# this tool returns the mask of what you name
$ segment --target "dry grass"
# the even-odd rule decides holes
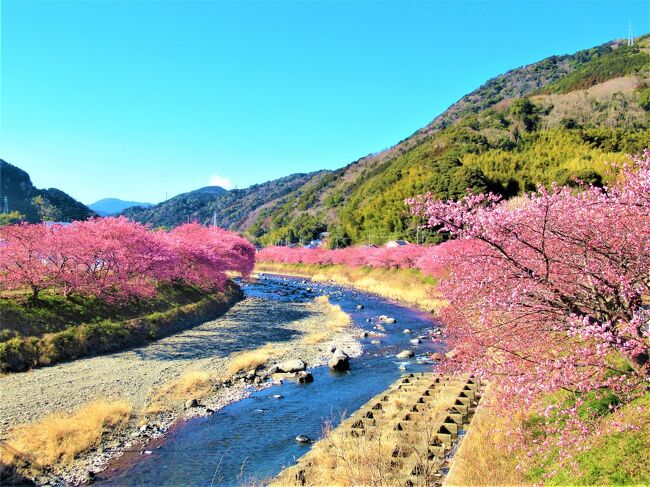
[[[564,94],[542,95],[532,98],[536,103],[552,107],[551,113],[543,120],[544,128],[551,128],[559,125],[563,119],[571,118],[581,125],[602,125],[610,127],[634,127],[636,123],[645,123],[646,113],[639,105],[634,92],[640,84],[639,78],[629,76],[611,79],[583,90],[577,90]]]
[[[327,331],[321,332],[313,332],[306,335],[303,339],[304,343],[310,345],[314,345],[322,343],[328,341],[331,337],[331,333]]]
[[[269,344],[257,349],[243,352],[235,356],[231,361],[228,367],[228,372],[232,374],[242,371],[247,371],[255,368],[267,362],[272,358],[279,356],[286,353],[286,349]]]
[[[417,270],[409,269],[351,268],[340,265],[325,266],[296,264],[282,264],[266,262],[260,262],[255,265],[258,272],[267,272],[311,278],[314,282],[324,282],[331,281],[382,296],[387,298],[412,304],[428,311],[440,309],[444,302],[435,298],[435,282],[431,279],[426,277]]]
[[[468,431],[452,461],[451,468],[444,482],[444,486],[474,486],[497,485],[503,486],[518,485],[527,485],[523,476],[517,468],[517,464],[524,460],[519,455],[515,454],[508,448],[511,442],[508,433],[514,422],[523,420],[520,418],[515,418],[504,415],[484,403],[479,406]]]
[[[17,451],[22,452],[43,466],[51,466],[71,463],[76,456],[99,445],[103,435],[107,432],[126,427],[132,415],[132,406],[124,401],[97,401],[89,404],[76,412],[70,414],[58,413],[50,415],[39,421],[13,430],[8,444]],[[3,451],[3,456],[0,461],[6,464],[21,463],[19,459],[11,454]]]
[[[164,385],[153,393],[151,398],[144,410],[145,415],[152,415],[171,410],[181,402],[191,398],[199,399],[208,395],[212,391],[215,381],[220,378],[212,373],[206,371],[192,370],[186,372],[178,378]]]
[[[352,322],[350,315],[344,312],[339,305],[334,305],[330,303],[328,296],[323,295],[315,298],[313,303],[317,311],[322,312],[325,317],[325,329],[320,329],[309,333],[301,339],[305,344],[314,345],[328,341],[332,338],[334,333],[337,333],[349,327]]]
[[[350,326],[352,322],[350,315],[343,311],[341,307],[330,303],[328,296],[319,296],[313,301],[318,305],[324,308],[327,322],[326,323],[328,329],[338,332]]]

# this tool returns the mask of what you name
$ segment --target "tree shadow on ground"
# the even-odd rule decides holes
[[[303,333],[290,327],[292,322],[316,315],[302,306],[282,305],[259,299],[253,299],[234,307],[224,316],[216,320],[202,324],[177,334],[152,343],[146,346],[132,351],[143,360],[182,360],[225,357],[233,353],[258,348],[268,343],[279,343],[291,340]]]

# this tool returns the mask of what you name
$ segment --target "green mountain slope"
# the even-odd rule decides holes
[[[50,221],[62,221],[83,220],[96,215],[92,210],[57,188],[41,189],[35,188],[27,172],[5,161],[0,158],[0,194],[2,198],[7,197],[7,205],[10,212],[16,212],[29,222]],[[0,205],[4,204],[0,199]]]
[[[570,55],[554,56],[533,64],[512,70],[489,81],[457,102],[428,125],[389,149],[360,159],[339,170],[304,175],[297,181],[284,185],[280,195],[269,194],[267,188],[282,184],[280,180],[225,194],[211,201],[192,206],[192,216],[207,222],[217,210],[217,224],[241,230],[262,243],[309,240],[325,229],[329,230],[337,243],[381,242],[394,238],[433,240],[434,236],[416,231],[417,222],[407,215],[403,199],[429,190],[441,198],[458,198],[469,188],[494,191],[509,197],[535,188],[536,184],[572,183],[576,177],[597,183],[603,179],[605,161],[622,161],[626,153],[637,152],[650,145],[649,119],[650,101],[650,39],[645,35],[633,46],[612,42]],[[129,216],[156,224],[176,224],[187,219],[187,214],[149,219],[150,213],[137,209]]]
[[[510,196],[533,189],[537,183],[572,182],[576,176],[589,180],[602,178],[605,161],[623,161],[625,153],[640,151],[650,143],[647,109],[649,107],[646,79],[650,74],[650,58],[647,36],[631,47],[611,43],[568,56],[554,57],[509,72],[490,81],[452,106],[429,125],[385,152],[356,162],[336,173],[337,179],[321,190],[319,197],[306,211],[315,221],[325,221],[338,242],[384,242],[392,238],[433,239],[433,235],[423,235],[415,229],[418,222],[407,216],[403,199],[429,190],[441,198],[459,198],[469,187],[479,190],[489,189]],[[274,209],[267,218],[269,225],[261,241],[268,243],[283,239],[296,240],[296,222],[305,218],[305,211],[297,207],[301,196],[297,194],[282,207]],[[289,221],[287,225],[273,225],[275,221]]]

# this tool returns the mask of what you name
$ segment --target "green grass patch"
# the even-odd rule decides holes
[[[609,406],[619,405],[619,397],[610,393],[596,397],[589,397],[577,412],[581,415],[596,415],[602,418],[602,435],[592,435],[585,438],[582,444],[587,448],[575,454],[572,460],[566,464],[560,462],[556,450],[537,460],[528,473],[528,477],[532,482],[553,485],[650,485],[650,401],[650,392],[612,413]],[[533,417],[526,425],[534,438],[536,421]],[[632,425],[631,429],[621,431],[618,426],[622,424]]]

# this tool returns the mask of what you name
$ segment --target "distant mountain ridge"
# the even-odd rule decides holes
[[[425,192],[431,192],[439,198],[459,198],[470,188],[479,191],[491,190],[507,197],[535,189],[537,183],[573,184],[575,177],[598,184],[603,179],[606,161],[623,161],[626,153],[639,152],[650,145],[650,39],[645,35],[636,39],[635,46],[627,46],[625,41],[613,41],[572,54],[550,57],[536,63],[511,70],[490,80],[452,105],[430,123],[390,148],[361,158],[335,171],[323,171],[276,180],[186,205],[177,199],[171,206],[163,202],[155,211],[134,209],[126,210],[130,217],[153,224],[174,225],[192,218],[208,223],[216,212],[217,224],[245,232],[251,239],[266,243],[308,241],[326,228],[331,234],[330,241],[339,243],[380,243],[394,239],[431,241],[435,236],[418,230],[419,222],[408,214],[403,199]],[[278,185],[282,191],[268,191]]]
[[[143,202],[127,201],[116,198],[103,198],[87,206],[101,216],[108,216],[118,214],[128,208],[137,206],[138,207],[146,208],[154,205],[152,204]]]
[[[202,223],[211,223],[215,217],[218,225],[227,228],[241,229],[250,226],[249,219],[259,211],[262,207],[279,203],[285,195],[295,190],[315,176],[315,172],[310,174],[296,174],[265,183],[251,186],[245,189],[234,189],[229,191],[217,186],[211,186],[181,194],[148,208],[141,208],[135,207],[124,210],[122,214],[128,217],[154,226],[171,227],[179,225],[188,221],[198,221]]]
[[[9,212],[19,212],[28,222],[53,221],[62,221],[67,222],[75,220],[84,220],[97,214],[93,211],[61,190],[55,188],[39,189],[34,186],[27,172],[1,159],[0,160],[0,208],[3,208],[3,199],[7,196],[7,204]]]

